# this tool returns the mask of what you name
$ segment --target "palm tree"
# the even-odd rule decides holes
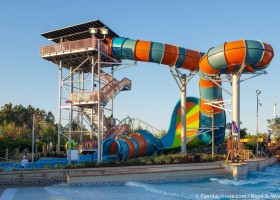
[[[272,135],[277,139],[279,139],[280,137],[280,117],[277,116],[275,119],[267,119],[268,124],[267,128],[268,126],[268,133]]]
[[[245,137],[247,134],[247,128],[241,128],[240,131],[240,137],[241,139],[245,138]],[[226,129],[228,133],[228,135],[231,135],[232,133],[232,123],[227,123],[226,125]],[[243,122],[240,122],[240,126],[242,123]]]

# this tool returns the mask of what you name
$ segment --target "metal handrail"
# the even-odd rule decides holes
[[[123,79],[119,82],[118,83],[116,86],[111,88],[111,90],[106,93],[106,99],[108,102],[111,97],[112,99],[112,96],[122,88],[125,87],[128,89],[132,88],[131,87],[131,80],[130,80],[126,78]]]
[[[158,136],[162,134],[162,131],[159,129],[138,118],[133,118],[132,121],[133,121],[132,124],[132,130],[136,129],[135,128],[134,124],[138,122],[138,126],[140,126],[140,124],[144,124],[146,127],[145,129],[150,131],[152,134],[153,135],[157,137]],[[154,133],[155,130],[157,133]]]
[[[93,38],[87,38],[79,40],[62,42],[60,43],[51,45],[43,46],[40,47],[40,54],[41,56],[45,55],[58,53],[63,52],[70,52],[76,50],[80,50],[84,49],[91,48],[97,49],[97,40]],[[101,41],[100,45],[101,43],[100,49],[102,53],[108,54],[108,47],[105,43]]]
[[[111,91],[119,82],[118,80],[114,79],[112,80],[101,89],[101,93],[104,93],[105,94]]]
[[[16,157],[18,157],[18,153],[19,151],[17,147],[16,149],[15,149],[11,152],[9,153],[8,158],[11,160],[15,160],[16,158],[16,160],[20,159]]]
[[[112,129],[107,132],[114,132],[107,137],[110,137],[112,138],[116,136],[119,128],[120,127],[124,125],[128,125],[130,130],[130,126],[132,126],[132,119],[129,117],[127,117],[122,120],[121,121],[116,118],[113,118],[113,119],[118,121],[120,123],[116,126],[110,128]],[[128,121],[127,120],[129,120],[128,123],[129,124],[125,123]]]

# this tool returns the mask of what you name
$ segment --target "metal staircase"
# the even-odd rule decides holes
[[[130,129],[130,125],[128,124],[120,124],[120,125],[113,127],[109,130],[109,133],[112,133],[107,137],[110,138],[117,138],[121,136],[121,135],[125,133],[129,133]]]
[[[69,98],[72,102],[73,106],[78,107],[81,112],[82,112],[89,122],[91,122],[96,127],[98,127],[98,114],[97,110],[98,100],[98,91],[94,91],[92,92],[82,92],[70,93]],[[122,91],[127,91],[131,89],[131,80],[124,78],[120,81],[105,73],[99,76],[104,85],[100,91],[100,106],[106,106],[109,101],[117,94]],[[103,118],[103,126],[104,138],[111,137],[116,137],[120,136],[123,132],[129,132],[131,126],[123,124],[116,126],[112,124],[107,124],[105,115]],[[95,73],[96,77],[98,75]]]
[[[120,81],[117,80],[112,77],[108,74],[103,74],[105,75],[100,76],[105,84],[101,89],[100,92],[100,102],[101,106],[106,106],[109,101],[117,94],[121,91],[126,91],[131,90],[131,80],[124,78]],[[71,93],[69,94],[69,98],[74,106],[87,106],[92,107],[93,105],[97,105],[98,101],[98,91],[95,91],[91,92],[79,92]]]

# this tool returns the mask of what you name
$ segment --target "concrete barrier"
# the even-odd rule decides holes
[[[44,170],[33,170],[27,171],[23,170],[21,171],[1,172],[0,175],[0,186],[39,186],[52,185],[59,184],[65,182],[66,182],[67,178],[68,170],[60,169],[54,170],[46,169]]]
[[[152,182],[166,182],[192,180],[209,177],[226,176],[237,178],[241,178],[247,175],[248,171],[256,171],[275,163],[277,160],[274,156],[273,158],[258,160],[259,161],[252,160],[245,163],[235,163],[213,162],[205,163],[183,164],[157,165],[133,166],[118,167],[96,168],[63,169],[43,169],[39,170],[0,172],[0,186],[38,186],[59,184],[67,182],[70,185],[74,185],[78,186],[83,185],[108,185],[123,184],[129,181]]]
[[[228,176],[235,178],[242,178],[247,175],[249,171],[258,171],[277,162],[277,158],[273,157],[269,158],[263,158],[256,160],[248,160],[244,163],[226,163],[225,166],[225,170]]]
[[[225,170],[223,165],[220,161],[216,163],[210,163],[188,164],[164,165],[142,166],[106,168],[99,169],[97,168],[86,171],[82,171],[76,172],[73,171],[68,174],[67,181],[69,185],[79,186],[86,185],[115,185],[124,184],[129,181],[149,182],[163,182],[170,181],[168,182],[179,181],[198,179],[208,177],[221,176],[225,176]]]

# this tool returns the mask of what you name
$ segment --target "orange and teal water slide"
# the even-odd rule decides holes
[[[200,77],[199,83],[200,93],[200,98],[192,97],[187,97],[187,101],[186,106],[187,110],[186,115],[186,135],[188,148],[201,147],[210,145],[212,141],[212,135],[211,131],[203,131],[212,126],[212,118],[209,114],[213,111],[214,115],[214,125],[216,128],[214,132],[214,140],[216,146],[224,142],[226,119],[225,110],[215,107],[204,103],[207,101],[222,101],[222,89],[209,79],[209,77],[216,77],[215,82],[221,83],[219,78],[220,74],[230,74],[238,67],[245,64],[244,71],[249,73],[264,69],[269,65],[274,55],[273,49],[269,44],[255,40],[243,40],[228,42],[212,48],[205,54],[201,52],[187,49],[173,45],[166,44],[148,41],[134,40],[128,38],[118,37],[111,40],[108,45],[113,57],[119,60],[125,59],[139,61],[148,62],[166,65],[191,71],[197,70]],[[130,137],[123,139],[116,139],[110,138],[104,141],[103,146],[103,155],[110,155],[121,154],[123,159],[133,158],[134,157],[151,155],[159,149],[163,149],[180,147],[181,143],[181,102],[178,101],[172,113],[170,124],[167,134],[160,139],[155,138],[150,132],[143,130],[134,132]]]

